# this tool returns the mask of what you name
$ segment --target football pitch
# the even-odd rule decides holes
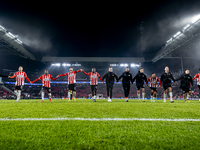
[[[162,100],[156,100],[156,103],[151,103],[149,99],[144,102],[138,102],[138,100],[129,100],[129,102],[125,102],[125,100],[117,100],[113,99],[111,103],[106,100],[97,100],[97,102],[92,102],[92,100],[79,100],[73,101],[53,99],[51,103],[47,100],[43,103],[39,100],[21,100],[17,103],[13,100],[0,100],[0,150],[17,149],[42,149],[40,150],[49,149],[57,150],[64,149],[146,149],[181,149],[200,149],[200,101],[190,101],[190,103],[186,103],[182,100],[176,100],[173,104],[168,101],[164,104]]]

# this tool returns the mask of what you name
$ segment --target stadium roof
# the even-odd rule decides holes
[[[15,36],[11,33],[6,30],[5,29],[4,27],[0,26],[0,46],[1,52],[0,50],[0,55],[17,55],[22,57],[27,58],[34,60],[35,60],[35,59],[34,55],[24,48],[23,43],[22,41],[21,41]]]
[[[141,63],[145,61],[144,57],[43,57],[42,60],[44,62],[110,62],[114,63],[112,62],[123,63]]]
[[[197,19],[190,24],[186,25],[182,30],[178,32],[171,38],[167,41],[164,47],[162,47],[160,51],[158,51],[154,58],[153,57],[152,61],[155,62],[163,58],[197,58],[197,53],[199,50],[200,33],[200,14]]]

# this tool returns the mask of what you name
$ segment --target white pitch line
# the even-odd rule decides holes
[[[89,121],[173,121],[175,122],[182,121],[186,122],[184,121],[200,121],[200,119],[171,119],[157,118],[159,119],[153,118],[18,118],[12,119],[14,118],[0,118],[0,121],[46,121],[51,120],[49,121],[60,120],[72,120]]]

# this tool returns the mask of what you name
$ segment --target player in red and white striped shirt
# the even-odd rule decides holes
[[[68,78],[68,97],[70,101],[72,98],[72,94],[73,92],[73,97],[75,102],[76,92],[76,73],[80,72],[80,70],[74,71],[73,72],[73,67],[69,67],[69,71],[71,71],[64,74],[61,74],[56,77],[57,78],[61,76],[67,76]]]
[[[97,73],[95,68],[92,68],[92,72],[86,73],[85,71],[81,69],[81,71],[85,74],[90,76],[90,82],[92,94],[93,102],[96,102],[96,96],[97,90],[98,80],[98,76],[101,82],[103,82],[103,81],[98,72]]]
[[[193,81],[196,79],[197,79],[197,85],[200,91],[200,73],[198,73],[194,76]],[[200,98],[199,96],[199,100],[200,102]],[[199,70],[200,72],[200,69]],[[200,96],[200,93],[199,94]]]
[[[50,85],[51,79],[54,80],[58,79],[57,78],[53,78],[52,75],[48,74],[48,70],[45,70],[45,74],[42,75],[37,79],[31,82],[32,83],[33,83],[39,80],[42,80],[42,86],[43,84],[42,91],[42,95],[41,93],[42,98],[42,102],[44,102],[44,93],[46,89],[47,91],[49,96],[49,100],[51,103],[51,92]]]
[[[160,84],[159,88],[160,87],[162,86],[162,82],[160,81],[158,77],[155,76],[155,73],[152,73],[152,77],[149,77],[146,83],[148,87],[148,83],[150,82],[149,86],[151,90],[151,102],[155,102],[155,100],[157,91],[156,87],[157,89],[157,85],[158,81]]]
[[[14,92],[17,97],[16,103],[17,101],[18,103],[21,95],[22,86],[24,85],[24,79],[25,77],[27,81],[31,83],[31,82],[27,76],[25,72],[23,72],[23,68],[21,65],[19,68],[19,71],[14,73],[14,75],[12,76],[8,76],[8,78],[15,78],[16,76],[15,91]]]

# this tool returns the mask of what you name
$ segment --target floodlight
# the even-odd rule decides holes
[[[22,44],[23,42],[21,40],[17,39],[15,40],[18,44]]]
[[[11,33],[9,32],[5,34],[7,36],[12,39],[17,38]]]
[[[168,43],[172,42],[172,38],[171,38],[166,42]]]
[[[50,64],[53,66],[60,66],[60,63],[52,63],[54,64]]]
[[[187,30],[190,26],[190,24],[186,25],[183,29],[183,32]]]
[[[81,64],[72,64],[72,66],[81,66]]]
[[[120,64],[121,67],[127,67],[129,65],[127,64]]]
[[[0,30],[5,31],[6,31],[4,27],[0,25]]]
[[[200,15],[198,15],[192,18],[192,23],[193,23],[197,22],[200,18]]]
[[[140,67],[140,65],[138,64],[132,64],[129,66],[134,67]]]
[[[182,33],[180,31],[178,32],[173,36],[174,38],[180,35]]]
[[[117,66],[117,64],[110,64],[110,66]]]
[[[71,66],[71,64],[65,63],[63,63],[62,66]]]

